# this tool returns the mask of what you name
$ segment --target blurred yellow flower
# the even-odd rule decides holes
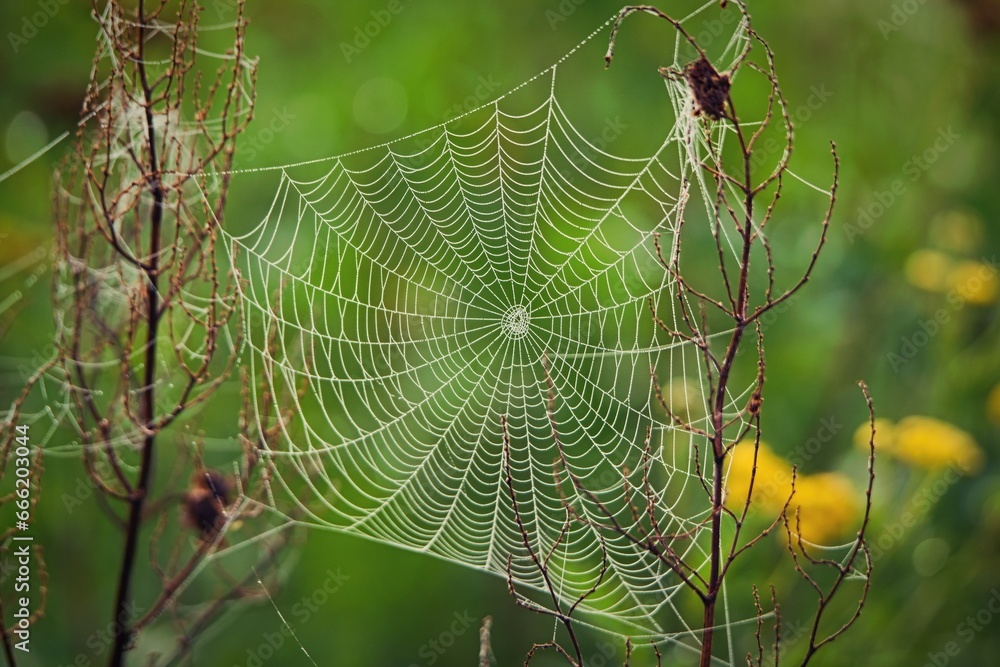
[[[964,260],[958,261],[941,251],[929,249],[922,249],[913,252],[906,261],[904,268],[905,277],[910,284],[927,291],[949,293],[949,300],[957,295],[969,303],[976,305],[988,305],[994,303],[1000,296],[1000,278],[996,267],[982,261]]]
[[[794,534],[797,520],[804,540],[813,543],[826,543],[852,529],[858,515],[857,495],[850,481],[841,473],[822,473],[811,475],[797,476],[795,484],[795,493],[790,502],[787,516]],[[779,515],[792,492],[792,468],[788,462],[774,453],[768,445],[762,442],[758,449],[752,499],[752,507]],[[746,501],[753,465],[754,443],[742,443],[732,450],[726,482],[726,504],[735,511],[741,509]]]
[[[949,273],[947,278],[949,289],[955,292],[970,303],[978,305],[988,305],[995,302],[1000,291],[1000,280],[997,275],[997,270],[988,264],[975,261],[963,261],[955,266]]]
[[[895,433],[895,424],[890,420],[878,417],[875,421],[875,438],[876,448],[878,452],[883,452],[890,451],[894,445]],[[871,435],[871,425],[869,421],[864,421],[854,433],[853,440],[855,446],[864,451],[868,452]]]
[[[931,469],[945,468],[954,465],[966,473],[975,473],[982,467],[984,454],[973,438],[963,430],[939,420],[922,416],[909,416],[899,421],[894,428],[895,440],[891,452],[899,459],[920,467]]]
[[[949,285],[948,278],[953,268],[953,262],[947,255],[938,251],[925,249],[916,251],[910,255],[905,264],[904,272],[907,279],[913,286],[929,291],[946,291]]]
[[[847,477],[840,473],[822,473],[800,477],[796,481],[795,493],[789,506],[788,512],[789,524],[793,533],[800,529],[802,539],[808,543],[827,544],[853,530],[857,530],[856,522],[859,512],[858,493]]]
[[[998,384],[991,391],[987,399],[987,415],[996,424],[1000,425],[1000,384]]]
[[[968,433],[946,422],[925,416],[908,416],[896,423],[886,419],[876,419],[876,443],[877,453],[888,453],[905,462],[923,468],[933,470],[955,466],[967,474],[976,472],[982,467],[984,455],[980,447]],[[865,421],[854,433],[854,442],[857,447],[867,449],[871,426]],[[991,395],[990,400],[996,402],[989,404],[988,411],[996,411],[1000,422],[1000,386]]]
[[[778,512],[783,507],[791,492],[791,467],[789,463],[774,453],[766,443],[760,442],[756,461],[757,469],[754,479],[752,503],[754,507]],[[744,442],[735,447],[731,453],[728,473],[726,477],[726,503],[733,510],[743,507],[747,498],[754,461],[754,447],[752,442]]]

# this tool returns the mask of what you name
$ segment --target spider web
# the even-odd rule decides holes
[[[222,230],[242,276],[251,373],[270,395],[291,396],[295,407],[279,419],[283,444],[266,452],[275,463],[271,502],[299,520],[426,553],[505,577],[509,569],[516,584],[544,591],[545,583],[530,560],[510,503],[500,417],[508,424],[510,476],[527,537],[536,554],[552,554],[548,569],[559,596],[570,605],[601,581],[579,607],[622,633],[697,647],[699,628],[690,625],[675,598],[684,588],[667,567],[630,543],[575,520],[568,524],[564,500],[597,521],[594,505],[554,479],[553,463],[558,455],[547,408],[551,380],[555,418],[569,467],[603,503],[622,510],[621,522],[630,526],[623,474],[635,489],[648,434],[667,531],[690,534],[674,547],[696,569],[708,562],[707,503],[703,497],[693,436],[674,427],[653,398],[653,376],[666,381],[665,398],[688,409],[690,423],[707,427],[707,390],[695,348],[666,336],[654,326],[649,301],[667,324],[679,321],[670,277],[657,258],[654,234],[666,253],[680,251],[675,232],[692,195],[711,209],[714,189],[695,167],[706,149],[705,127],[693,117],[690,93],[682,82],[664,80],[673,116],[647,131],[646,154],[626,157],[586,137],[561,101],[561,68],[609,25],[610,20],[554,65],[489,104],[440,125],[371,149],[282,167],[248,170],[269,174],[274,197],[264,218],[247,231]],[[734,21],[717,64],[732,64],[744,46],[744,25]],[[694,58],[675,36],[673,66],[679,68]],[[691,27],[714,2],[709,2],[682,21]]]
[[[642,152],[626,151],[627,140],[595,140],[591,109],[573,102],[572,62],[585,59],[587,72],[598,70],[610,19],[555,64],[495,100],[435,127],[365,150],[293,164],[231,172],[234,189],[248,182],[271,201],[263,218],[242,229],[231,217],[218,229],[240,278],[243,336],[225,339],[227,350],[243,347],[261,433],[277,425],[281,441],[262,453],[274,463],[267,505],[278,532],[296,523],[346,532],[506,577],[544,594],[547,586],[524,546],[549,558],[548,571],[557,595],[602,630],[697,651],[701,629],[691,618],[690,594],[667,566],[624,538],[567,518],[567,502],[587,519],[604,519],[594,502],[554,476],[558,455],[552,424],[557,424],[568,468],[625,529],[641,530],[629,507],[628,489],[642,488],[644,452],[652,457],[650,474],[664,532],[681,536],[670,547],[694,570],[708,569],[710,507],[701,484],[709,462],[691,432],[676,428],[654,398],[655,380],[673,411],[695,427],[708,428],[707,387],[698,350],[656,328],[650,309],[675,330],[683,329],[672,278],[659,261],[655,239],[668,260],[680,253],[679,221],[697,224],[713,216],[715,189],[699,166],[711,142],[720,151],[732,128],[695,119],[690,92],[682,81],[662,78],[669,114],[637,127]],[[73,408],[66,379],[50,371],[41,378],[42,412],[21,416],[48,426],[41,437],[47,455],[77,455],[79,442],[62,447],[47,444]],[[740,19],[712,39],[711,60],[720,71],[732,66],[746,46],[746,25]],[[671,53],[676,71],[697,56],[675,33],[656,52]],[[700,34],[719,3],[709,0],[680,21],[691,34]],[[736,661],[731,620],[724,590],[719,630],[727,635],[729,665]],[[738,419],[750,393],[750,383],[728,396],[727,418]],[[206,562],[264,541],[268,531],[210,554]],[[87,270],[113,293],[120,291],[113,268]],[[521,534],[510,499],[507,470],[525,531]],[[117,161],[136,138],[124,133]],[[510,456],[506,456],[501,420],[506,420]],[[268,414],[275,398],[289,410]],[[722,240],[736,258],[736,238]],[[127,433],[112,445],[129,446]],[[184,294],[197,307],[199,295]]]

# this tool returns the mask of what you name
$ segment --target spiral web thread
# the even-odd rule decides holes
[[[647,304],[650,296],[669,309],[658,314],[676,325],[669,277],[657,260],[653,234],[669,249],[693,187],[711,210],[711,191],[694,165],[706,149],[702,125],[693,119],[690,95],[683,83],[665,81],[676,121],[646,158],[618,157],[590,142],[577,130],[557,96],[560,65],[600,30],[557,63],[501,98],[442,125],[365,151],[280,168],[272,206],[260,224],[245,233],[224,232],[243,276],[252,373],[274,393],[294,396],[294,417],[284,430],[284,448],[273,451],[275,506],[291,501],[302,520],[419,551],[506,576],[508,554],[516,583],[542,589],[543,581],[528,559],[510,504],[503,461],[500,415],[506,415],[510,436],[510,468],[523,522],[537,552],[548,553],[567,519],[552,467],[556,452],[547,412],[546,359],[557,399],[555,416],[570,467],[598,496],[612,505],[623,502],[622,466],[635,470],[649,428],[659,494],[670,513],[671,531],[694,531],[680,555],[695,566],[709,558],[701,524],[710,507],[689,511],[679,500],[698,485],[692,436],[673,427],[651,403],[650,370],[685,380],[670,401],[703,406],[706,396],[694,350],[655,332]],[[674,603],[680,584],[667,568],[626,542],[605,537],[608,573],[581,609],[619,622],[618,631],[696,646],[697,633]],[[563,599],[572,602],[595,584],[602,566],[601,541],[593,528],[574,521],[550,561],[550,573]],[[536,107],[523,115],[504,111],[511,97],[540,99]],[[724,54],[734,59],[742,48],[743,30],[737,24]],[[683,67],[679,41],[674,66]]]
[[[714,188],[697,166],[707,151],[706,127],[693,117],[691,96],[684,82],[663,80],[674,117],[649,128],[648,155],[624,158],[588,139],[558,100],[560,67],[610,27],[610,19],[555,64],[495,100],[435,127],[365,150],[293,164],[233,172],[234,187],[244,178],[275,175],[273,200],[264,218],[247,230],[235,230],[228,220],[220,231],[242,282],[246,355],[258,408],[264,392],[294,401],[290,413],[278,412],[284,446],[264,452],[274,462],[269,509],[283,520],[343,531],[507,577],[508,556],[517,586],[542,591],[545,583],[528,558],[509,498],[500,417],[505,416],[510,434],[510,471],[522,521],[535,553],[549,554],[566,522],[565,501],[597,521],[594,505],[553,479],[557,452],[548,413],[548,380],[553,383],[556,421],[570,470],[628,527],[634,522],[624,497],[623,474],[638,489],[647,431],[665,531],[691,535],[673,548],[696,569],[708,562],[707,503],[701,495],[694,438],[673,425],[653,399],[650,369],[664,385],[665,398],[695,426],[707,427],[707,390],[698,351],[655,328],[647,302],[653,297],[660,319],[681,329],[671,278],[656,258],[655,233],[668,257],[679,250],[675,233],[692,195],[712,215]],[[573,520],[548,563],[559,597],[571,604],[597,582],[606,556],[607,573],[579,608],[585,621],[619,635],[670,642],[696,652],[701,631],[680,608],[685,591],[670,569],[626,541]],[[49,444],[72,407],[65,378],[50,372],[41,376],[42,412],[21,417],[44,426],[46,455],[75,456],[78,446]],[[732,22],[715,63],[721,71],[734,61],[746,42],[743,22]],[[681,20],[693,33],[719,3],[710,0]],[[680,69],[692,56],[674,34],[673,67]],[[718,627],[729,636],[729,664],[735,661],[728,609]],[[717,122],[711,140],[719,147],[732,130]],[[749,396],[749,386],[729,401],[732,416]],[[259,414],[262,429],[274,417]]]
[[[656,330],[647,304],[652,296],[662,320],[681,329],[671,278],[657,259],[653,234],[660,234],[664,254],[680,251],[675,232],[692,195],[711,213],[715,187],[696,166],[707,151],[706,126],[693,117],[691,96],[684,82],[664,80],[675,119],[649,130],[660,134],[645,157],[620,157],[587,140],[558,100],[560,66],[609,26],[609,21],[551,67],[494,101],[431,129],[369,149],[297,164],[242,171],[275,176],[273,203],[261,221],[247,231],[222,230],[243,283],[252,385],[294,401],[291,420],[279,415],[284,445],[266,452],[275,464],[270,504],[290,517],[507,576],[508,555],[516,584],[544,591],[544,581],[529,560],[512,511],[505,472],[501,415],[506,416],[510,440],[510,470],[523,524],[536,553],[549,554],[566,520],[563,497],[597,520],[593,505],[554,480],[555,445],[547,408],[549,378],[554,386],[556,420],[570,469],[629,526],[623,473],[632,489],[641,484],[638,465],[649,431],[655,483],[670,532],[691,534],[673,547],[694,568],[708,563],[707,502],[701,495],[694,438],[673,426],[652,398],[652,368],[671,404],[685,406],[691,424],[708,428],[705,384],[697,350]],[[561,598],[571,604],[597,582],[606,549],[607,573],[581,607],[588,621],[619,634],[668,642],[697,651],[700,630],[680,608],[684,588],[667,567],[631,544],[574,520],[552,555],[548,570]],[[735,21],[718,64],[723,70],[744,49],[744,24]],[[675,35],[674,68],[691,59]],[[715,1],[708,2],[681,22],[695,26]],[[717,146],[731,130],[718,123],[711,128]],[[747,399],[747,391],[729,399],[732,416]],[[727,609],[719,627],[732,628]]]

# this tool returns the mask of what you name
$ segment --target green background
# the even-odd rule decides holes
[[[774,48],[783,86],[794,110],[805,103],[815,88],[831,91],[830,99],[798,124],[796,171],[822,183],[829,171],[828,140],[837,140],[843,165],[841,193],[828,247],[807,290],[768,331],[767,439],[779,453],[790,454],[829,418],[845,425],[806,470],[858,469],[850,435],[865,416],[854,383],[862,377],[870,384],[880,417],[928,414],[970,431],[987,453],[984,470],[947,488],[917,525],[902,532],[877,564],[871,597],[859,624],[814,664],[923,665],[953,641],[961,651],[949,664],[990,664],[999,648],[997,626],[987,626],[969,639],[957,626],[986,607],[1000,583],[1000,492],[997,461],[999,425],[987,416],[986,395],[1000,380],[997,305],[965,306],[904,366],[895,370],[888,357],[940,308],[950,308],[944,294],[921,291],[907,281],[903,268],[914,250],[946,249],[954,215],[981,219],[984,236],[964,257],[992,259],[998,248],[1000,116],[1000,24],[994,2],[750,3],[756,26]],[[496,3],[404,0],[401,11],[348,62],[343,48],[386,2],[249,1],[248,52],[260,57],[257,119],[241,140],[236,166],[274,165],[347,152],[440,123],[457,102],[461,106],[485,78],[505,91],[547,67],[620,7],[599,0]],[[513,605],[502,580],[451,564],[338,534],[312,530],[282,561],[288,575],[273,600],[238,609],[197,644],[196,665],[247,665],[247,656],[283,626],[275,607],[288,618],[302,646],[319,665],[470,665],[478,653],[478,622],[451,635],[454,618],[493,616],[498,665],[519,664],[530,643],[548,639],[552,625]],[[71,456],[46,463],[43,503],[33,529],[49,564],[49,606],[24,665],[64,665],[80,654],[96,665],[107,659],[99,634],[109,616],[121,538],[92,507],[68,513],[60,497],[79,483],[79,462]],[[73,126],[90,65],[95,29],[86,2],[52,3],[54,15],[24,44],[9,41],[45,4],[20,0],[0,6],[0,173]],[[0,185],[0,301],[20,290],[21,298],[0,315],[2,322],[0,402],[12,400],[52,329],[45,256],[28,256],[51,243],[51,169],[69,145],[64,143]],[[941,475],[883,460],[872,537],[889,536],[900,515]],[[736,576],[733,591],[744,591],[752,579],[793,587],[777,549],[763,550]],[[907,188],[865,234],[853,239],[844,231],[902,178]],[[959,139],[913,182],[904,165],[950,127]],[[293,613],[296,603],[315,594],[330,569],[348,578],[303,624]],[[629,35],[634,51],[656,64],[658,26],[651,21]],[[311,665],[298,644],[286,640],[268,664]],[[786,232],[781,233],[789,252],[808,253],[813,235]],[[289,122],[266,143],[258,129],[279,116]],[[928,567],[919,554],[941,546],[947,548],[936,567]],[[220,0],[205,7],[209,23],[230,5]],[[234,201],[229,215],[254,214],[247,202]],[[801,590],[788,609],[807,609]],[[451,643],[439,653],[430,642]]]

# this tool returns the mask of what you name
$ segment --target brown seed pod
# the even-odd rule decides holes
[[[184,510],[187,523],[193,528],[201,533],[204,538],[209,538],[215,535],[222,527],[226,520],[225,510],[229,503],[229,495],[230,487],[229,483],[222,474],[214,470],[205,469],[197,472],[193,476],[191,486],[184,498]]]
[[[713,120],[718,120],[725,115],[725,104],[729,94],[730,86],[730,80],[728,74],[718,72],[704,56],[685,66],[684,75],[695,99],[695,106],[694,115],[698,116],[703,113]]]

